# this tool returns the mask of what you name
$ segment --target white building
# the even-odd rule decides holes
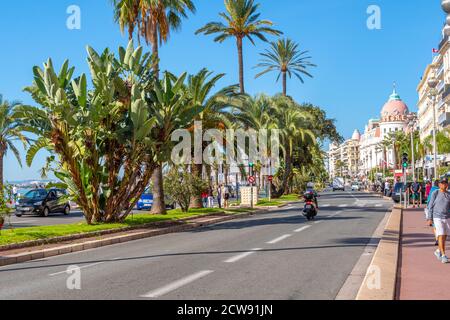
[[[384,146],[383,142],[391,134],[399,131],[408,132],[408,124],[411,114],[407,106],[402,100],[395,89],[384,106],[381,111],[381,120],[377,119],[373,119],[366,125],[364,133],[361,137],[360,146],[360,178],[366,178],[372,169],[379,168],[393,169],[396,168],[395,153],[393,146]]]

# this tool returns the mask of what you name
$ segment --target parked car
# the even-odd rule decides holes
[[[404,183],[402,182],[396,182],[392,191],[392,196],[391,194],[392,200],[396,203],[400,203],[401,194],[403,194],[404,193],[406,189]]]
[[[153,194],[148,191],[150,190],[147,190],[141,197],[136,205],[136,209],[139,210],[151,210],[153,203]],[[176,207],[176,203],[171,198],[166,195],[165,198],[166,209],[175,209]]]
[[[360,184],[358,182],[354,182],[353,184],[352,182],[351,189],[353,191],[360,191]]]
[[[337,178],[334,178],[332,186],[333,190],[333,192],[337,190],[345,191],[345,186],[344,179],[340,177],[335,177]]]
[[[51,189],[34,189],[28,192],[17,202],[15,216],[20,217],[26,214],[36,214],[41,216],[46,217],[51,213],[62,213],[69,216],[71,208],[69,201],[61,199],[67,195],[66,190],[53,188]]]

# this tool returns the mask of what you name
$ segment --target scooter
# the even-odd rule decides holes
[[[314,220],[314,219],[317,215],[317,210],[315,202],[315,194],[312,192],[305,192],[304,197],[305,203],[303,211],[304,216],[306,217],[308,221]]]

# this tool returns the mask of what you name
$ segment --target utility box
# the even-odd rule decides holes
[[[255,207],[258,202],[258,191],[257,187],[240,187],[241,197],[241,206],[247,207],[245,206],[251,207],[252,205],[252,188],[253,190],[253,207],[254,205]]]

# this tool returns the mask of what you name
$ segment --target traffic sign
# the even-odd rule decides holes
[[[248,181],[250,184],[254,184],[256,181],[255,177],[253,176],[249,176]]]
[[[273,181],[273,176],[269,175],[271,176],[268,176],[268,181],[271,182]]]

